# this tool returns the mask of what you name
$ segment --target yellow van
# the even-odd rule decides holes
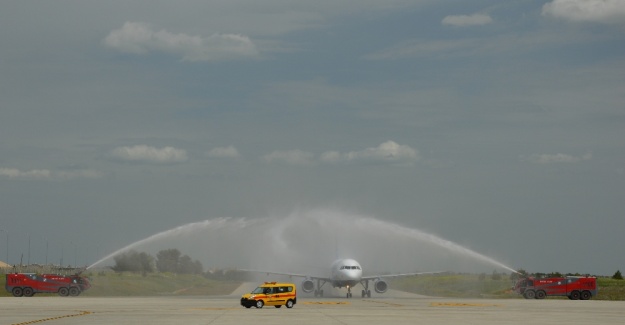
[[[297,303],[296,288],[295,284],[289,283],[265,282],[250,293],[243,295],[241,299],[241,305],[247,308],[254,306],[257,308],[261,308],[265,305],[279,308],[284,304],[287,308],[291,308]]]

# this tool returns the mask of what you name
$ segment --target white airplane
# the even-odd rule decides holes
[[[351,298],[352,296],[351,289],[359,283],[364,287],[361,293],[361,297],[371,297],[371,292],[369,289],[369,281],[373,281],[373,288],[378,293],[385,293],[388,288],[388,283],[382,279],[384,278],[399,277],[425,274],[444,273],[442,272],[427,272],[364,276],[362,267],[355,259],[340,259],[331,264],[331,273],[330,277],[319,277],[300,274],[273,272],[269,271],[251,270],[241,270],[243,271],[290,276],[291,277],[300,277],[304,278],[300,288],[305,292],[314,292],[315,297],[322,297],[324,293],[322,287],[327,283],[331,284],[333,288],[341,288],[346,287],[348,291],[346,297]]]

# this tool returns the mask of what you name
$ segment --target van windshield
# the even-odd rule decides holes
[[[251,292],[254,294],[260,294],[264,293],[264,290],[269,289],[271,288],[263,287],[257,287],[256,289]]]

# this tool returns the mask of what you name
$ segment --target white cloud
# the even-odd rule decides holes
[[[411,40],[405,41],[385,49],[364,56],[365,59],[374,60],[389,60],[411,58],[426,57],[435,55],[437,56],[441,53],[448,55],[456,53],[466,53],[473,50],[481,40],[471,39],[461,39],[459,40],[438,40],[434,41],[422,40]]]
[[[489,15],[476,13],[472,15],[451,15],[444,17],[441,23],[445,25],[457,26],[461,27],[470,26],[475,26],[484,25],[492,23],[492,19]]]
[[[184,162],[188,160],[187,154],[185,150],[171,147],[157,148],[144,145],[117,147],[111,151],[111,155],[119,160],[128,161],[150,163],[164,164]]]
[[[0,176],[11,178],[30,179],[46,179],[51,177],[51,171],[46,169],[37,169],[26,171],[22,171],[18,169],[12,168],[0,168]]]
[[[67,180],[79,178],[88,178],[93,179],[103,177],[100,172],[88,169],[84,169],[65,171],[52,171],[48,169],[36,169],[25,171],[13,168],[0,168],[0,177],[6,177],[12,179],[39,180]]]
[[[314,154],[307,152],[299,150],[290,150],[288,151],[275,151],[267,155],[263,156],[263,160],[268,163],[276,162],[291,165],[314,165]]]
[[[227,146],[229,147],[217,147],[210,150],[207,154],[209,157],[220,158],[236,158],[240,157],[240,155],[238,151],[235,147],[231,146]]]
[[[405,145],[400,145],[393,141],[388,141],[381,144],[377,147],[367,148],[360,151],[353,151],[346,153],[342,153],[335,151],[330,151],[326,152],[321,155],[321,161],[327,163],[351,162],[358,161],[389,162],[411,165],[416,161],[420,159],[419,154],[417,150]]]
[[[339,163],[356,163],[360,162],[369,163],[391,163],[399,165],[412,165],[420,158],[417,150],[405,145],[400,145],[392,141],[388,141],[376,147],[367,148],[360,151],[352,151],[344,153],[337,151],[327,151],[321,154],[317,160],[313,153],[300,150],[280,151],[275,151],[270,154],[263,156],[263,160],[268,163],[281,163],[291,165],[315,165],[318,163],[334,164]]]
[[[455,39],[434,40],[422,39],[412,39],[403,41],[386,48],[364,55],[363,58],[369,60],[395,60],[421,58],[448,59],[454,59],[461,57],[489,56],[494,57],[504,55],[521,55],[551,46],[557,45],[574,44],[596,40],[598,36],[588,33],[579,33],[564,34],[548,30],[542,30],[538,32],[531,32],[513,37],[506,35],[487,37],[466,37]]]
[[[227,60],[248,57],[255,57],[259,54],[255,45],[247,36],[236,34],[216,34],[206,37],[188,35],[183,33],[175,34],[164,30],[154,31],[149,24],[138,22],[127,22],[119,29],[114,30],[102,41],[105,45],[125,53],[138,54],[146,54],[153,51],[166,53],[181,56],[184,61],[200,61]]]
[[[621,23],[625,22],[625,0],[553,0],[542,7],[542,15],[566,19],[574,21],[580,21],[606,23]]]
[[[559,163],[575,163],[579,162],[583,160],[588,160],[592,159],[592,154],[588,153],[580,157],[576,157],[571,155],[559,153],[557,154],[533,154],[529,156],[522,156],[521,159],[528,161],[532,163],[544,164]]]
[[[53,178],[66,179],[84,178],[91,179],[100,178],[104,175],[102,173],[94,170],[88,169],[78,169],[80,170],[57,171],[53,172]]]

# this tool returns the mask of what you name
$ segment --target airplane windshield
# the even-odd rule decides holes
[[[341,266],[340,268],[341,270],[348,269],[360,270],[360,267],[358,266]]]

